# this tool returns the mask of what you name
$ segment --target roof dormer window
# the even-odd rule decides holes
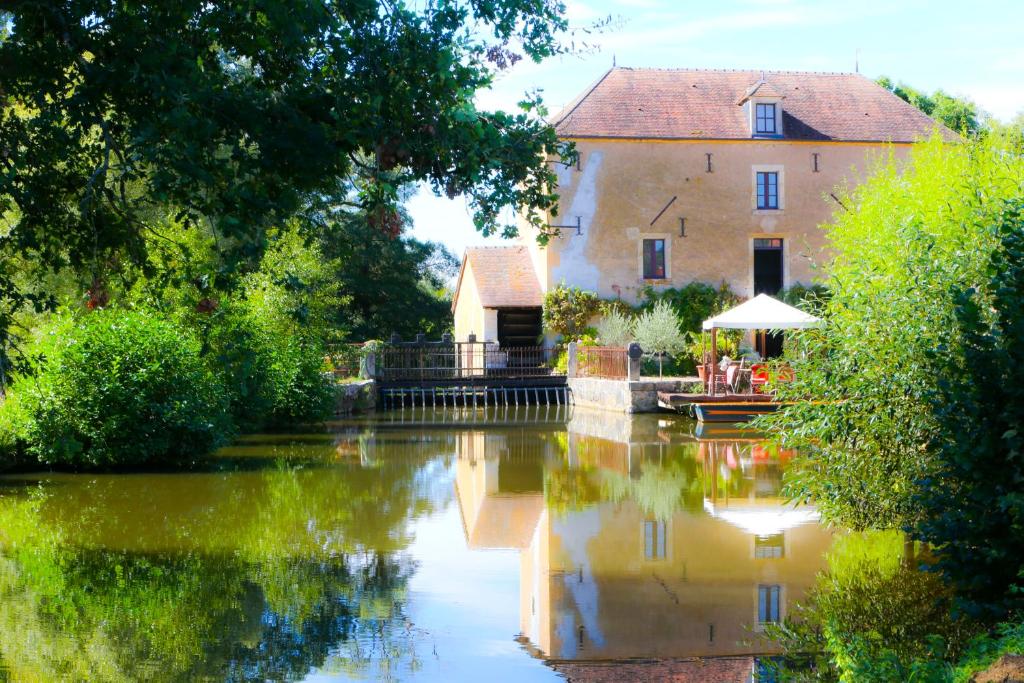
[[[777,108],[775,103],[757,103],[755,106],[755,134],[760,135],[775,135],[778,133],[777,118]]]
[[[781,138],[783,134],[782,103],[785,98],[785,94],[766,80],[763,71],[761,79],[749,87],[737,103],[744,108],[745,116],[749,122],[751,137]]]

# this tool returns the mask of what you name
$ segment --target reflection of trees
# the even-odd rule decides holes
[[[405,587],[416,566],[402,551],[410,541],[409,522],[437,505],[423,471],[431,462],[397,452],[368,469],[347,461],[326,468],[321,461],[294,461],[285,446],[274,447],[276,466],[260,470],[64,479],[52,490],[26,500],[0,496],[0,670],[9,669],[13,677],[40,680],[288,680],[302,677],[313,667],[360,669],[397,662],[412,666],[416,660],[402,614]]]
[[[609,467],[597,467],[592,464],[608,454],[602,452],[622,445],[581,436],[577,442],[576,467],[564,462],[550,464],[545,473],[545,499],[549,508],[557,511],[576,510],[598,502],[614,502],[631,501],[647,514],[665,520],[678,510],[699,510],[703,506],[703,466],[695,459],[692,445],[685,444],[657,447],[653,453],[635,456],[636,463],[625,471]]]
[[[972,633],[968,621],[951,617],[951,593],[937,573],[923,570],[904,552],[914,547],[905,545],[902,534],[893,530],[852,534],[838,538],[828,556],[828,570],[821,573],[807,598],[783,624],[770,627],[767,634],[782,644],[786,654],[773,665],[782,671],[784,681],[826,681],[849,680],[881,681],[912,680],[947,680],[944,659],[953,659]]]
[[[646,515],[667,521],[678,510],[696,511],[702,509],[703,497],[702,467],[691,457],[673,457],[641,462],[639,476],[628,476],[615,472],[605,472],[602,478],[602,490],[606,499],[615,502],[626,500],[634,501]]]

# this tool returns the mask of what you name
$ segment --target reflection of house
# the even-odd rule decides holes
[[[543,294],[561,282],[634,304],[645,287],[677,287],[693,281],[727,284],[744,298],[813,280],[812,259],[819,260],[826,241],[819,225],[828,221],[837,205],[828,195],[846,181],[857,183],[870,158],[890,151],[902,158],[911,144],[940,126],[916,108],[859,74],[613,68],[553,120],[559,138],[575,142],[580,163],[567,167],[556,166],[560,204],[558,215],[545,217],[562,232],[543,247],[536,244],[536,232],[521,220],[519,245],[467,251],[453,306],[456,338],[462,341],[471,331],[481,340],[506,342],[525,323],[539,320]],[[956,137],[950,130],[940,128],[948,140]]]
[[[527,548],[544,508],[542,462],[545,444],[538,440],[531,444],[528,440],[512,438],[513,444],[525,442],[535,447],[523,449],[510,448],[509,435],[499,433],[466,431],[458,435],[458,459],[456,463],[456,489],[468,545],[472,548]]]
[[[569,434],[567,454],[557,453],[557,442],[522,436],[517,448],[510,446],[507,435],[475,433],[460,439],[456,483],[469,546],[520,548],[520,628],[524,638],[546,658],[557,660],[599,660],[637,658],[748,657],[735,665],[749,673],[753,665],[748,656],[772,651],[771,646],[757,637],[760,623],[785,617],[787,606],[805,593],[820,568],[832,534],[809,520],[756,534],[722,515],[754,501],[759,512],[771,515],[786,509],[778,494],[778,456],[754,458],[752,444],[733,444],[735,470],[729,470],[732,480],[712,473],[726,462],[693,442],[650,452],[602,439]],[[574,463],[568,485],[585,486],[597,500],[588,502],[582,494],[563,511],[544,503],[538,472],[554,477],[567,462]],[[656,479],[676,487],[674,511],[664,515],[651,514],[650,491],[638,485],[645,475],[669,465],[676,478]],[[679,472],[703,479],[684,483],[697,498],[692,505],[680,490]]]
[[[784,539],[769,539],[770,552],[764,552],[763,540],[725,521],[701,513],[678,512],[667,520],[651,520],[636,503],[619,504],[603,503],[581,511],[543,515],[530,548],[523,554],[521,580],[522,602],[531,609],[521,615],[521,629],[545,655],[557,659],[613,659],[633,657],[676,657],[754,654],[771,649],[755,637],[759,622],[777,620],[786,614],[786,606],[808,590],[831,540],[829,532],[813,524],[784,531]],[[774,552],[781,543],[784,552]]]

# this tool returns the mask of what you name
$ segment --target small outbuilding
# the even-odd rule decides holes
[[[463,259],[452,306],[456,341],[465,341],[473,334],[477,341],[496,342],[503,348],[538,346],[541,340],[543,295],[529,250],[526,246],[471,247],[467,249]]]

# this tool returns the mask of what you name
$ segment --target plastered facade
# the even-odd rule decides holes
[[[529,247],[543,291],[562,283],[594,291],[604,298],[620,298],[634,304],[646,284],[658,288],[679,287],[695,280],[715,285],[724,282],[741,297],[753,296],[753,240],[762,236],[784,239],[784,286],[815,281],[827,256],[821,224],[829,221],[834,211],[842,209],[832,195],[841,186],[860,182],[874,159],[891,154],[901,159],[910,149],[908,144],[804,142],[781,139],[732,141],[596,139],[576,139],[580,164],[558,169],[560,203],[558,216],[550,217],[551,224],[570,225],[544,247],[537,245],[536,234],[522,224],[520,240]],[[641,246],[645,237],[666,239],[666,279],[643,280]],[[779,210],[758,210],[756,206],[755,172],[762,170],[778,172]]]
[[[454,326],[456,333],[456,338],[460,341],[465,341],[470,334],[475,335],[478,341],[497,341],[497,309],[483,308],[471,263],[466,263],[464,272],[459,284],[459,293],[454,310]]]

